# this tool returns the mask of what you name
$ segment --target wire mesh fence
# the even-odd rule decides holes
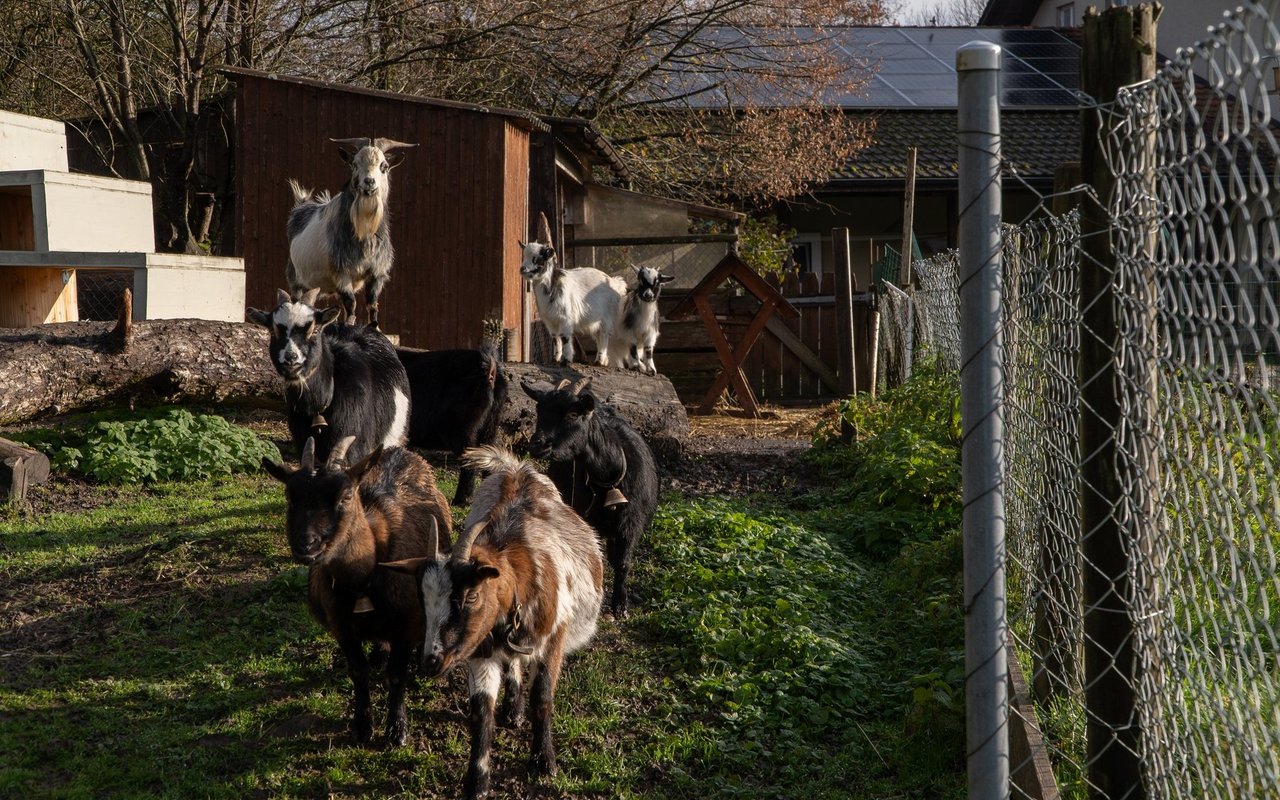
[[[1100,130],[1102,177],[1075,188],[1083,209],[1053,217],[1044,203],[1030,222],[1004,228],[991,266],[1000,274],[1001,320],[1000,462],[1006,535],[1000,559],[978,578],[1006,574],[1009,669],[1025,676],[1035,720],[1015,700],[1004,705],[1011,729],[1041,731],[1060,796],[1074,798],[1280,797],[1280,353],[1279,113],[1271,93],[1280,52],[1274,5],[1245,3],[1197,45],[1182,49],[1150,79],[1122,88],[1112,102],[1083,101]],[[890,288],[881,302],[881,362],[935,357],[951,369],[961,361],[960,288],[969,277],[953,251],[920,262],[921,287],[911,293]],[[1024,778],[1035,766],[1016,748],[1009,756],[1007,797],[1041,796]]]
[[[134,273],[133,269],[121,270],[81,270],[77,271],[76,279],[77,301],[79,319],[104,321],[115,320],[119,315],[121,299],[124,289],[134,289]]]

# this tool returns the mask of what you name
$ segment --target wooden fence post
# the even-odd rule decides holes
[[[837,368],[841,397],[852,397],[856,390],[852,304],[853,282],[851,258],[849,243],[849,228],[832,228],[833,249],[835,258],[835,278],[836,290],[835,297],[838,351]],[[842,419],[842,438],[847,441],[852,438],[852,431]]]
[[[1136,707],[1138,668],[1130,608],[1132,590],[1126,530],[1118,513],[1133,501],[1125,496],[1120,474],[1123,464],[1116,438],[1122,425],[1119,358],[1120,344],[1113,223],[1104,204],[1112,197],[1116,182],[1105,155],[1106,116],[1120,89],[1155,77],[1155,10],[1151,4],[1136,7],[1116,6],[1100,14],[1091,8],[1084,17],[1080,89],[1100,107],[1086,107],[1081,114],[1081,172],[1093,191],[1082,199],[1080,230],[1081,253],[1079,306],[1083,328],[1080,351],[1080,423],[1084,636],[1084,677],[1086,716],[1086,759],[1090,797],[1140,800],[1147,795],[1142,780],[1141,718]]]

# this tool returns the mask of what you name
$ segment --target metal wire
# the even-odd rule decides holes
[[[1111,195],[1097,198],[1109,220],[1104,234],[1116,259],[1110,278],[1114,331],[1085,329],[1080,308],[1082,271],[1113,268],[1082,258],[1079,214],[1051,216],[1044,201],[1033,220],[1003,231],[1006,547],[1009,623],[1016,665],[1025,676],[1036,719],[1022,718],[1015,698],[1010,723],[1039,724],[1063,797],[1256,798],[1280,796],[1280,380],[1280,175],[1279,115],[1269,92],[1280,64],[1280,37],[1271,6],[1245,2],[1197,45],[1179,50],[1152,81],[1128,88],[1110,105],[1083,104],[1102,121],[1106,165],[1116,185]],[[1091,693],[1084,662],[1087,615],[1083,591],[1093,530],[1082,527],[1082,505],[1104,494],[1114,499],[1106,515],[1119,532],[1128,569],[1109,586],[1132,632],[1101,672],[1122,677],[1137,696],[1131,710],[1119,713]],[[936,357],[951,367],[959,353],[954,252],[920,261],[921,286],[913,295],[915,358]],[[1101,375],[1110,376],[1121,416],[1106,433],[1110,470],[1090,484],[1081,445],[1082,391]],[[882,301],[882,362],[901,360],[907,293],[889,289]],[[1131,748],[1141,768],[1137,784],[1111,781],[1096,755]],[[1080,363],[1085,339],[1102,341],[1111,364]],[[1019,774],[1034,765],[1014,760],[1010,795],[1026,797]]]

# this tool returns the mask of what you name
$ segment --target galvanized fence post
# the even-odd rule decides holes
[[[960,283],[962,455],[967,745],[968,798],[975,800],[1009,797],[1007,624],[1006,620],[1003,455],[1004,443],[1000,229],[1001,215],[999,100],[1000,46],[985,42],[972,42],[957,51],[960,215],[959,224]]]

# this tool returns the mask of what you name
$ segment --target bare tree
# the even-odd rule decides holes
[[[835,45],[840,26],[884,22],[882,0],[556,0],[0,0],[0,12],[20,23],[0,32],[0,105],[69,118],[90,118],[108,135],[103,154],[126,154],[105,160],[120,176],[152,181],[157,190],[163,247],[191,251],[201,246],[202,226],[193,211],[196,134],[205,102],[226,86],[212,66],[226,63],[392,90],[589,119],[615,140],[636,176],[637,188],[709,200],[729,198],[767,200],[796,194],[853,155],[867,141],[868,129],[846,117],[833,100],[858,89],[871,73],[866,60]],[[143,114],[161,116],[182,142],[161,160],[139,124]],[[40,96],[36,111],[23,98]]]

